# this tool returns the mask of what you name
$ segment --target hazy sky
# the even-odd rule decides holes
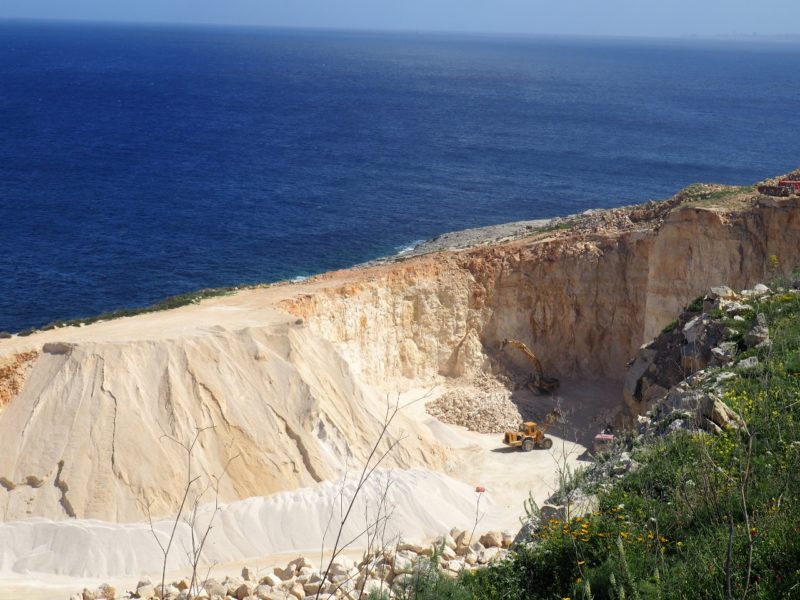
[[[237,24],[296,27],[537,33],[550,34],[641,35],[652,36],[796,33],[800,19],[800,1],[796,0],[1,0],[0,18],[27,18]]]

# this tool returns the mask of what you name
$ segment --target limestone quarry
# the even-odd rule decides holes
[[[378,451],[390,450],[371,484],[373,497],[388,486],[395,511],[390,535],[427,541],[455,527],[472,530],[476,516],[476,486],[485,486],[479,532],[513,528],[529,490],[538,501],[552,493],[560,467],[577,465],[600,426],[636,406],[623,403],[623,382],[629,360],[695,297],[723,284],[738,290],[760,283],[776,270],[791,271],[800,243],[800,197],[771,198],[752,192],[733,193],[722,203],[711,194],[679,195],[668,201],[584,214],[486,239],[318,276],[302,282],[264,286],[163,312],[0,339],[0,596],[26,578],[78,577],[88,581],[133,581],[160,571],[161,558],[149,524],[166,531],[182,504],[188,476],[218,483],[198,509],[203,521],[216,520],[205,558],[210,563],[228,565],[317,550],[329,543],[325,529],[351,477],[367,459],[380,434],[388,406],[400,408]],[[516,418],[539,420],[558,403],[566,415],[551,451],[506,452],[497,433]],[[521,357],[497,351],[503,338],[518,338],[536,351],[546,372],[563,379],[558,397],[536,396],[518,384],[529,368]],[[185,570],[191,526],[182,523],[168,569]],[[459,397],[474,408],[476,396],[495,403],[476,426],[468,422],[472,408],[459,408]],[[189,472],[183,447],[196,437]]]

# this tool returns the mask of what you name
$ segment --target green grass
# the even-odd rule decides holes
[[[563,231],[572,229],[578,221],[574,219],[568,219],[568,220],[551,225],[549,225],[533,230],[535,234],[548,232]]]
[[[686,310],[690,312],[694,312],[697,313],[702,312],[704,301],[704,296],[700,296],[695,298],[692,302],[688,304]]]
[[[679,320],[675,319],[671,321],[662,329],[662,333],[668,333],[677,328],[678,325],[678,321]]]
[[[756,192],[756,186],[726,186],[721,189],[717,189],[701,184],[694,184],[689,186],[680,192],[684,199],[682,203],[683,207],[707,207],[725,205],[734,201],[751,195]]]

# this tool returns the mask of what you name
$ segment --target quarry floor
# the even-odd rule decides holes
[[[618,382],[602,380],[590,381],[564,380],[557,396],[537,396],[526,390],[514,393],[524,419],[538,418],[558,404],[565,415],[564,422],[556,425],[547,433],[555,442],[550,450],[537,449],[528,454],[502,445],[502,434],[482,434],[442,422],[426,413],[424,405],[455,385],[408,390],[400,396],[401,410],[429,429],[444,444],[450,448],[453,459],[446,474],[471,486],[483,486],[487,491],[480,504],[476,503],[477,532],[492,530],[517,530],[524,503],[529,493],[540,504],[555,490],[561,472],[575,469],[591,460],[589,450],[593,436],[604,424],[607,417],[619,403],[620,386]],[[31,574],[0,577],[0,600],[23,597],[32,600],[67,598],[84,587],[92,589],[101,583],[110,583],[120,590],[133,589],[138,577],[93,579]],[[211,575],[221,578],[239,573],[244,564],[257,571],[265,572],[275,565],[282,565],[301,554],[315,561],[321,559],[319,549],[298,548],[293,552],[283,552],[215,566]],[[446,499],[427,498],[426,502],[445,504],[436,508],[447,510]],[[348,551],[352,558],[360,557],[363,548],[353,547]],[[175,580],[186,573],[177,572],[168,574]],[[143,573],[156,581],[161,574]],[[452,523],[462,527],[468,524]]]

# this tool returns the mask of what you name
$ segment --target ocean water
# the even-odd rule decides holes
[[[15,330],[122,307],[145,305],[169,295],[199,288],[296,278],[390,254],[415,241],[452,230],[521,219],[541,218],[665,197],[691,182],[749,183],[800,165],[800,44],[531,38],[270,30],[266,29],[3,23],[0,29],[0,330]]]

